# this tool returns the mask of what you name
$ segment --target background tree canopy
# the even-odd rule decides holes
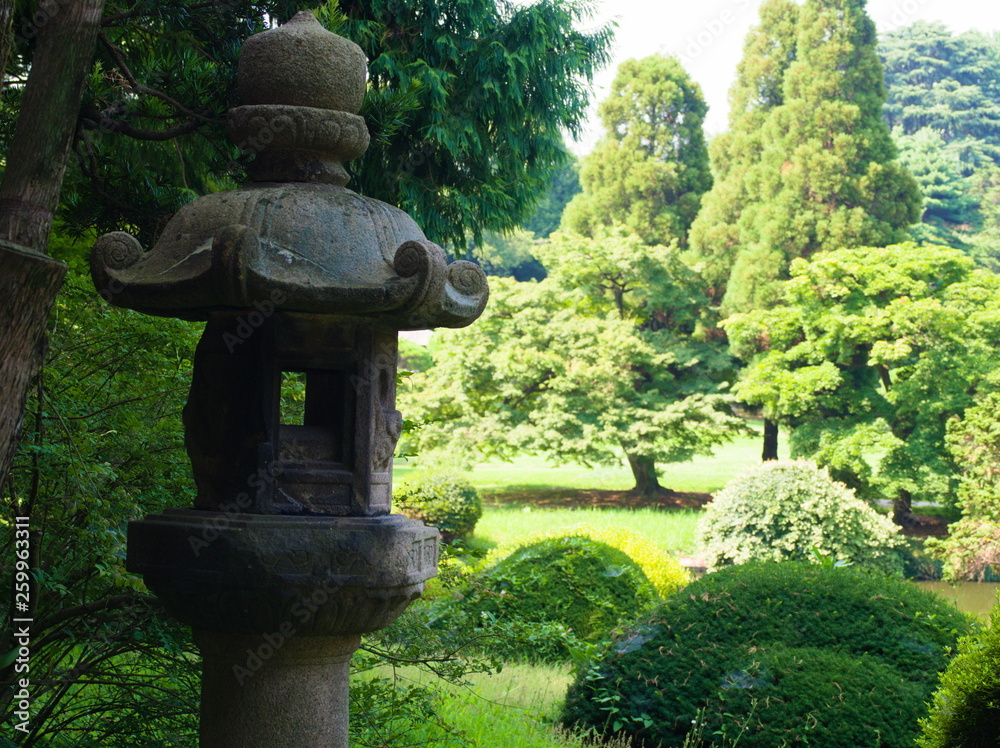
[[[750,152],[707,199],[716,206],[695,233],[701,238],[693,242],[693,259],[713,267],[712,284],[718,296],[723,285],[722,308],[729,313],[770,306],[779,300],[776,283],[787,276],[789,261],[826,249],[863,244],[876,248],[905,238],[905,227],[917,220],[920,197],[916,184],[895,159],[896,151],[880,113],[885,96],[880,63],[875,52],[875,28],[861,0],[807,0],[796,13],[784,3],[771,3],[762,7],[762,27],[749,39],[744,56],[755,55],[760,44],[771,52],[764,65],[746,60],[732,98],[745,109],[736,109],[732,139]],[[708,222],[735,223],[736,229],[717,229]],[[742,180],[742,190],[733,182]]]
[[[369,58],[369,89],[363,112],[373,137],[368,153],[350,166],[353,189],[396,205],[413,214],[432,240],[463,248],[467,237],[512,228],[528,217],[551,178],[569,159],[562,143],[563,131],[577,132],[585,114],[588,85],[596,69],[606,61],[612,32],[606,26],[585,33],[576,29],[586,17],[586,6],[566,0],[546,0],[526,6],[496,0],[473,0],[458,7],[435,0],[352,2],[322,4],[318,15],[330,28],[360,44]],[[107,5],[80,116],[74,166],[70,172],[60,216],[71,231],[128,229],[149,245],[168,216],[197,195],[242,182],[244,157],[228,142],[225,111],[235,104],[235,65],[241,40],[312,5],[298,0],[246,1],[194,4],[186,1],[112,0]],[[0,149],[8,149],[19,106],[20,84],[32,59],[33,40],[18,35],[7,61],[7,86],[0,115]],[[30,7],[26,3],[14,19],[15,29],[30,23]]]
[[[912,498],[951,503],[960,471],[946,445],[946,424],[974,403],[976,394],[990,391],[998,384],[997,345],[1000,335],[1000,277],[978,269],[961,250],[908,243],[876,250],[865,247],[824,252],[792,264],[792,278],[781,285],[783,305],[733,316],[724,323],[735,353],[750,362],[735,390],[740,399],[763,408],[766,415],[790,426],[792,456],[811,457],[830,468],[834,476],[869,498],[884,496],[894,499],[897,520],[906,521]]]
[[[740,429],[742,422],[729,411],[729,399],[720,394],[734,364],[719,341],[706,332],[710,326],[701,279],[680,260],[677,248],[650,246],[620,230],[590,238],[558,233],[535,251],[548,272],[545,281],[525,283],[493,280],[491,302],[483,318],[472,328],[436,333],[433,347],[434,367],[411,380],[411,389],[401,394],[401,407],[418,422],[427,422],[414,435],[422,451],[442,446],[504,457],[520,452],[543,453],[586,464],[629,461],[640,494],[660,491],[654,464],[681,461],[706,453]]]
[[[702,128],[707,109],[699,86],[691,80],[676,58],[657,55],[640,60],[628,60],[621,65],[613,82],[609,97],[602,102],[599,109],[605,134],[594,150],[581,162],[580,179],[583,190],[567,206],[564,218],[566,228],[575,233],[593,237],[602,227],[615,223],[625,226],[648,244],[687,244],[687,233],[700,205],[701,196],[711,185],[708,155]]]

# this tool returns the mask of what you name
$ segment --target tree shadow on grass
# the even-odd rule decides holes
[[[706,493],[680,492],[665,489],[653,496],[642,495],[630,490],[613,490],[519,487],[493,491],[482,491],[483,500],[487,505],[500,506],[515,504],[544,508],[559,508],[624,509],[647,508],[675,509],[684,508],[700,508],[710,501],[711,495]]]

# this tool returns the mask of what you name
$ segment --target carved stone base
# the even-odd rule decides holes
[[[142,574],[146,583],[173,616],[197,630],[241,634],[265,634],[293,630],[295,636],[347,636],[370,632],[388,626],[423,590],[424,582],[436,574],[439,531],[398,515],[378,517],[306,517],[220,513],[190,509],[172,509],[129,524],[127,569]]]

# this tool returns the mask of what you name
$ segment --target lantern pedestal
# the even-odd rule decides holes
[[[360,636],[283,638],[280,633],[263,636],[232,636],[213,632],[195,631],[195,639],[203,658],[200,741],[201,748],[284,748],[346,748],[348,744],[349,670],[350,657],[360,644]]]
[[[192,627],[204,660],[200,731],[202,748],[347,748],[349,659],[360,643],[360,635],[390,625],[422,591],[424,582],[436,573],[439,531],[398,515],[378,517],[327,517],[266,515],[174,509],[130,523],[127,568],[141,575],[172,616]]]

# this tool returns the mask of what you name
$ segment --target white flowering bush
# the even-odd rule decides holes
[[[893,523],[855,495],[848,487],[831,479],[828,473],[811,461],[772,461],[763,463],[739,475],[720,491],[706,509],[698,527],[698,538],[709,569],[752,561],[793,559],[833,563],[847,563],[876,569],[890,575],[901,575],[903,570],[901,553],[904,543]]]

